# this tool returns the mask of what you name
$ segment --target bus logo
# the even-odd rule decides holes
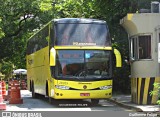
[[[86,46],[96,46],[96,43],[83,43],[77,42],[73,42],[73,45],[77,45]]]
[[[32,59],[28,59],[28,63],[29,65],[33,64],[33,60]]]
[[[87,89],[87,86],[85,85],[82,87],[85,89]]]

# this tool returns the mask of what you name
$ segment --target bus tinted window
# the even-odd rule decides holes
[[[94,78],[95,79],[100,79],[104,78],[106,79],[111,78],[112,74],[111,61],[111,55],[110,51],[94,50],[58,50],[57,53],[57,60],[56,62],[57,64],[55,68],[55,77],[59,79],[69,79],[76,80],[74,79],[83,80],[89,80]]]
[[[48,26],[46,27],[41,30],[36,34],[32,37],[30,39],[27,44],[27,54],[31,54],[47,46],[48,45],[49,37],[49,30]]]
[[[93,46],[97,45],[99,46],[110,45],[110,41],[108,29],[106,25],[107,24],[89,23],[58,23],[56,27],[57,38],[56,45],[78,45],[82,46],[86,45]]]

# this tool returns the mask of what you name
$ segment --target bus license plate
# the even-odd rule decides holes
[[[80,96],[90,96],[90,93],[80,93]]]

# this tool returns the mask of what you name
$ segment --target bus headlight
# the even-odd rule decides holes
[[[99,87],[101,90],[106,90],[112,88],[112,86],[103,86]]]
[[[58,89],[67,90],[70,88],[68,86],[56,85],[54,86]]]

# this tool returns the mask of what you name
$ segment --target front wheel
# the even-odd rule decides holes
[[[48,97],[48,100],[51,105],[53,102],[52,98],[50,97]]]
[[[94,105],[98,105],[99,103],[99,99],[91,99],[91,103]]]

